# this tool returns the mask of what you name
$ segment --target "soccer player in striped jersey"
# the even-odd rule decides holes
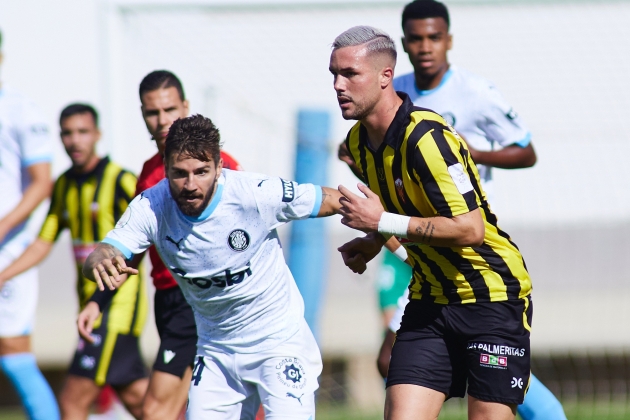
[[[52,146],[46,123],[39,110],[31,101],[16,91],[0,85],[0,184],[2,188],[2,199],[0,203],[0,270],[5,268],[20,255],[36,237],[44,215],[33,211],[49,195],[51,182],[50,165],[52,158]],[[59,418],[59,410],[53,393],[38,367],[34,356],[31,352],[30,338],[34,322],[38,295],[37,269],[33,268],[19,275],[0,277],[0,368],[14,386],[29,418],[36,420],[55,420]],[[2,44],[2,36],[0,32],[0,48]],[[3,57],[0,51],[0,64]]]
[[[392,81],[396,57],[395,43],[386,33],[371,27],[362,26],[349,29],[335,39],[329,65],[343,118],[359,120],[347,135],[346,146],[368,186],[359,185],[366,198],[358,197],[342,186],[342,224],[368,233],[340,247],[345,262],[354,272],[361,272],[389,238],[396,237],[404,246],[413,269],[410,300],[393,348],[387,383],[385,419],[436,419],[446,398],[469,396],[469,419],[514,419],[517,405],[522,403],[529,383],[530,367],[531,281],[521,254],[508,235],[498,227],[496,216],[490,211],[477,170],[465,143],[440,115],[427,109],[415,107],[407,95],[394,90]]]
[[[497,197],[493,194],[492,167],[515,169],[530,167],[536,163],[536,155],[531,143],[531,135],[523,121],[503,98],[496,87],[490,82],[461,68],[449,64],[447,55],[452,43],[452,36],[449,32],[450,18],[448,10],[444,4],[431,0],[416,0],[406,5],[402,13],[403,45],[414,68],[414,72],[394,78],[394,89],[406,93],[415,105],[434,110],[444,117],[465,140],[480,174],[481,183],[490,203],[496,209]],[[550,420],[561,420],[566,419],[562,406],[555,396],[533,375],[525,402],[516,409],[524,420],[533,420],[542,416]],[[401,321],[392,320],[381,349],[378,362],[381,373],[386,373],[395,333]],[[401,263],[396,260],[392,267],[406,273],[407,267],[399,268]]]
[[[49,211],[38,237],[13,264],[0,273],[0,278],[12,277],[37,265],[50,253],[57,238],[64,229],[70,229],[77,271],[77,288],[80,309],[84,307],[96,289],[95,284],[82,276],[82,267],[89,254],[125,211],[134,194],[136,186],[136,177],[108,159],[99,157],[96,153],[96,144],[100,137],[97,112],[88,104],[71,104],[62,111],[60,117],[61,139],[65,149],[72,162],[72,167],[58,178],[55,184]],[[97,319],[89,341],[80,338],[59,400],[63,419],[86,419],[90,409],[105,384],[111,385],[129,412],[137,418],[141,416],[142,401],[148,385],[147,373],[141,356],[138,341],[146,320],[148,304],[144,283],[139,276],[133,275],[104,309],[102,316]]]
[[[154,246],[148,251],[152,266],[151,276],[156,290],[154,305],[156,324],[161,340],[143,407],[143,420],[175,419],[182,410],[186,403],[197,343],[197,334],[193,312],[183,295],[176,281],[162,261]],[[139,177],[135,195],[139,194],[162,181],[165,177],[163,157],[168,130],[175,120],[189,116],[189,106],[181,81],[171,71],[157,70],[146,75],[140,83],[139,92],[142,113],[148,132],[155,141],[158,151],[153,157],[146,161]],[[97,291],[92,300],[80,314],[78,320],[78,328],[81,335],[89,340],[93,322],[98,318],[101,309],[112,296],[109,292],[101,293]],[[237,161],[222,149],[220,153],[225,169],[242,170]],[[136,259],[135,264],[139,263],[141,256]]]

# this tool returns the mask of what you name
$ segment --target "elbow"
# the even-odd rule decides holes
[[[470,226],[467,233],[463,239],[461,246],[468,247],[477,247],[481,246],[484,242],[485,238],[485,226],[482,221],[482,223],[476,223]]]

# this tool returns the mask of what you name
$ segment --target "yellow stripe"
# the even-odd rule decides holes
[[[111,361],[113,353],[119,333],[116,331],[110,330],[108,329],[106,336],[103,342],[103,346],[95,378],[94,380],[97,385],[101,386],[105,384],[108,371]]]
[[[528,296],[523,298],[524,302],[525,302],[524,306],[523,317],[523,324],[525,329],[531,333],[531,327],[527,318],[527,311],[529,307],[530,303],[530,297]]]

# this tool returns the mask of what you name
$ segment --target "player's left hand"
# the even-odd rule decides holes
[[[369,234],[361,238],[356,238],[343,245],[338,248],[346,266],[356,273],[361,274],[366,270],[368,262],[372,260],[380,251],[384,243],[375,236],[379,234]]]
[[[349,227],[368,233],[377,231],[379,222],[384,209],[380,201],[379,197],[366,186],[362,184],[358,184],[358,188],[367,198],[362,198],[356,195],[342,185],[338,187],[339,192],[344,196],[339,200],[342,206],[337,213],[342,215],[341,223]]]
[[[78,331],[81,337],[90,343],[95,342],[91,334],[92,332],[94,323],[100,315],[100,309],[99,304],[91,300],[80,313],[77,319],[77,325]]]

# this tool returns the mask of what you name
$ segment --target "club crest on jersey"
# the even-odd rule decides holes
[[[235,251],[240,252],[245,250],[249,247],[250,243],[250,238],[249,234],[245,231],[241,229],[235,229],[229,234],[228,239],[228,244],[231,249]]]
[[[276,370],[276,377],[279,382],[290,388],[298,390],[303,389],[307,382],[306,372],[304,367],[298,358],[287,357],[283,359],[275,366]]]
[[[385,173],[384,168],[377,168],[377,175],[378,179],[382,181],[385,180]]]
[[[282,201],[285,202],[291,202],[294,200],[295,196],[295,190],[292,182],[281,179],[282,186],[283,190],[283,194]]]

